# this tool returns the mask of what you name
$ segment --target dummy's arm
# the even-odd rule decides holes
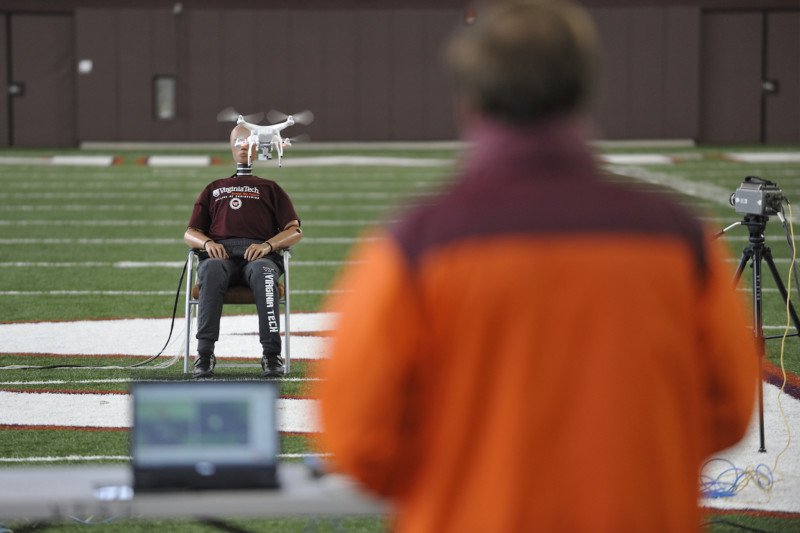
[[[249,261],[257,260],[273,251],[290,247],[298,243],[302,238],[303,234],[298,220],[292,220],[284,228],[284,230],[260,244],[253,244],[245,251],[244,258]]]
[[[203,250],[211,257],[221,259],[227,259],[228,255],[223,245],[219,244],[215,242],[203,232],[197,229],[189,227],[184,234],[184,242],[192,248]]]
[[[244,257],[248,262],[261,258],[275,250],[291,247],[301,240],[303,234],[298,220],[293,220],[286,225],[284,230],[262,243],[250,245],[245,252]],[[210,257],[224,259],[228,258],[224,246],[214,241],[201,231],[191,227],[186,230],[183,241],[190,247],[206,251]]]

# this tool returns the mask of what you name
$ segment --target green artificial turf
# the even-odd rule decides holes
[[[181,241],[194,201],[206,183],[233,173],[232,163],[202,168],[150,167],[137,163],[151,152],[114,152],[122,164],[106,168],[89,167],[0,165],[0,322],[67,321],[88,319],[170,317],[187,248]],[[341,155],[455,159],[460,152],[454,149],[304,149],[291,152],[285,166],[256,167],[256,174],[279,182],[292,197],[304,227],[304,240],[292,250],[292,310],[312,312],[323,309],[328,292],[359,239],[378,226],[396,219],[404,209],[424,201],[433,192],[446,186],[453,167],[343,166],[291,166],[294,158]],[[670,183],[679,199],[703,217],[711,230],[717,231],[743,218],[725,201],[748,174],[777,181],[791,203],[800,202],[800,164],[765,163],[748,165],[723,158],[726,151],[783,151],[798,147],[732,147],[603,148],[605,153],[659,153],[673,156],[678,162],[671,165],[641,165],[635,170],[660,183]],[[0,390],[26,391],[125,391],[133,379],[186,379],[180,361],[168,368],[0,370]],[[0,457],[128,456],[127,431],[82,431],[39,429],[8,429],[0,431]],[[256,531],[383,531],[388,525],[382,518],[230,520],[235,527]],[[800,519],[709,512],[707,519],[713,532],[742,530],[787,531],[800,530]],[[134,357],[72,357],[1,354],[0,366],[67,364],[87,366],[126,366],[142,360]],[[117,520],[91,528],[95,531],[213,531],[210,525],[184,521]],[[765,267],[764,322],[767,334],[780,334],[786,310]],[[764,232],[784,281],[789,282],[790,248],[777,217],[772,217]],[[732,254],[731,272],[747,243],[746,229],[736,226],[722,237]],[[281,453],[301,454],[314,452],[309,436],[282,435]],[[255,360],[251,366],[220,367],[217,372],[218,379],[258,379],[259,369]],[[792,338],[785,344],[784,363],[792,373],[800,371],[800,340]],[[314,382],[280,382],[280,394],[285,397],[309,397]],[[313,375],[314,362],[294,361],[291,377],[304,378]],[[57,152],[50,150],[1,150],[0,155],[45,157]],[[85,531],[86,525],[64,522],[44,525],[46,531]],[[744,299],[752,298],[750,268],[746,268],[739,285]],[[767,341],[767,357],[776,365],[780,360],[780,341]],[[711,186],[719,194],[692,194],[691,185]],[[105,150],[58,150],[62,154],[111,153]],[[157,155],[199,153],[183,149],[159,151]],[[226,314],[253,313],[239,306],[225,309]],[[630,173],[630,167],[613,166],[611,173]],[[223,161],[231,160],[228,151],[211,154]],[[98,291],[129,291],[133,294],[102,294]],[[88,291],[92,294],[64,294],[59,291]],[[166,341],[167,330],[152,333]],[[182,293],[177,312],[179,322],[182,312]],[[20,523],[20,531],[33,525]]]

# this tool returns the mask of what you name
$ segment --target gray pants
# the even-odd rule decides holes
[[[229,286],[242,285],[249,286],[254,293],[259,322],[259,335],[264,355],[276,355],[281,353],[278,281],[282,271],[278,254],[271,254],[255,261],[248,261],[243,258],[244,251],[249,245],[260,241],[248,239],[227,239],[218,241],[224,245],[229,255],[229,259],[206,258],[201,260],[198,266],[198,282],[200,287],[197,340],[215,343],[219,337],[219,328],[223,304],[223,295]]]

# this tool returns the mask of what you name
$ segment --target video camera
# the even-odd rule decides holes
[[[783,193],[776,183],[754,176],[747,176],[738,189],[729,198],[730,203],[738,213],[768,216],[777,215],[781,210],[781,205],[786,199]]]

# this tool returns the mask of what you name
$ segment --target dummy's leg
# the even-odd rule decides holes
[[[284,371],[283,359],[281,357],[281,342],[280,333],[278,280],[280,276],[279,266],[269,258],[263,258],[247,264],[244,269],[244,277],[254,294],[259,318],[259,333],[263,351],[262,368],[266,377],[279,377],[283,375]]]
[[[223,296],[238,270],[235,263],[229,260],[209,258],[201,261],[198,267],[198,281],[200,288],[197,338],[198,342],[198,355],[193,373],[193,377],[203,377],[212,375],[215,363],[214,346],[219,337],[219,329],[223,303]]]

